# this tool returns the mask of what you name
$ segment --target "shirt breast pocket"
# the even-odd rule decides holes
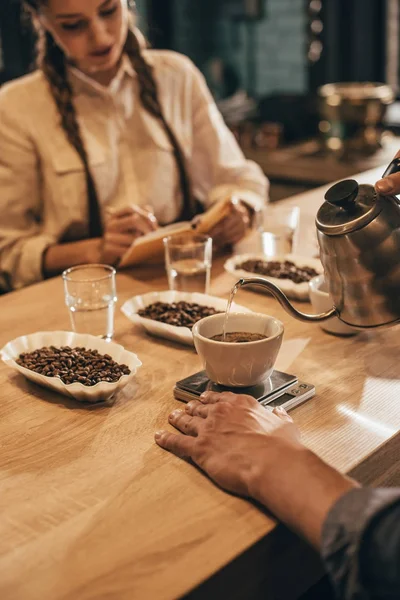
[[[54,219],[59,229],[63,230],[62,240],[67,241],[78,240],[87,235],[88,223],[88,202],[87,179],[84,164],[77,151],[71,146],[65,146],[52,155],[50,159],[53,173],[53,179],[50,200],[47,204],[49,216],[48,222]],[[89,168],[95,184],[101,212],[103,207],[113,190],[117,173],[117,169],[113,166],[112,161],[102,149],[88,146]]]
[[[89,166],[90,172],[95,182],[100,204],[104,204],[111,193],[117,179],[118,171],[117,160],[112,157],[110,152],[108,152],[98,144],[85,144],[89,162]],[[83,161],[76,150],[71,146],[64,148],[53,155],[51,160],[55,175],[59,183],[63,188],[67,183],[69,192],[74,194],[76,185],[76,190],[82,192],[82,185],[86,186],[86,175]]]

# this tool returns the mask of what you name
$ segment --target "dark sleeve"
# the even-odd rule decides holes
[[[400,599],[400,489],[360,489],[352,490],[343,496],[330,511],[323,528],[322,539],[322,553],[326,567],[337,590],[340,600],[385,600]]]

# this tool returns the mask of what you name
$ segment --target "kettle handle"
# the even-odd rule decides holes
[[[388,166],[384,173],[383,172],[382,178],[384,178],[392,174],[396,173],[400,171],[400,157],[396,157],[398,158],[394,158]]]

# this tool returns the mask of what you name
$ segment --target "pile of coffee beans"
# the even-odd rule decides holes
[[[200,305],[198,304],[181,301],[176,303],[168,303],[156,302],[139,311],[138,314],[142,317],[155,320],[161,322],[180,327],[185,327],[192,328],[194,324],[202,318],[219,313],[215,308]]]
[[[292,262],[288,261],[274,261],[252,260],[248,260],[236,266],[238,269],[242,269],[246,271],[261,275],[267,276],[279,279],[288,279],[297,284],[301,283],[308,282],[319,273],[310,267],[299,267]]]
[[[116,363],[109,354],[102,355],[96,350],[92,350],[81,347],[72,348],[68,346],[59,347],[52,346],[41,348],[32,352],[20,354],[16,362],[21,366],[48,377],[59,377],[66,385],[78,382],[86,386],[93,386],[100,382],[117,382],[124,375],[129,375],[131,371],[127,365]]]

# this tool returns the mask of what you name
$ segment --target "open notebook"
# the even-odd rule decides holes
[[[181,222],[162,227],[153,232],[135,240],[129,249],[122,258],[119,264],[119,268],[130,267],[148,261],[153,262],[162,260],[164,255],[163,238],[174,235],[178,236],[193,231],[202,234],[206,234],[228,215],[231,209],[231,197],[216,203],[207,211],[200,216],[196,217],[195,222]]]

